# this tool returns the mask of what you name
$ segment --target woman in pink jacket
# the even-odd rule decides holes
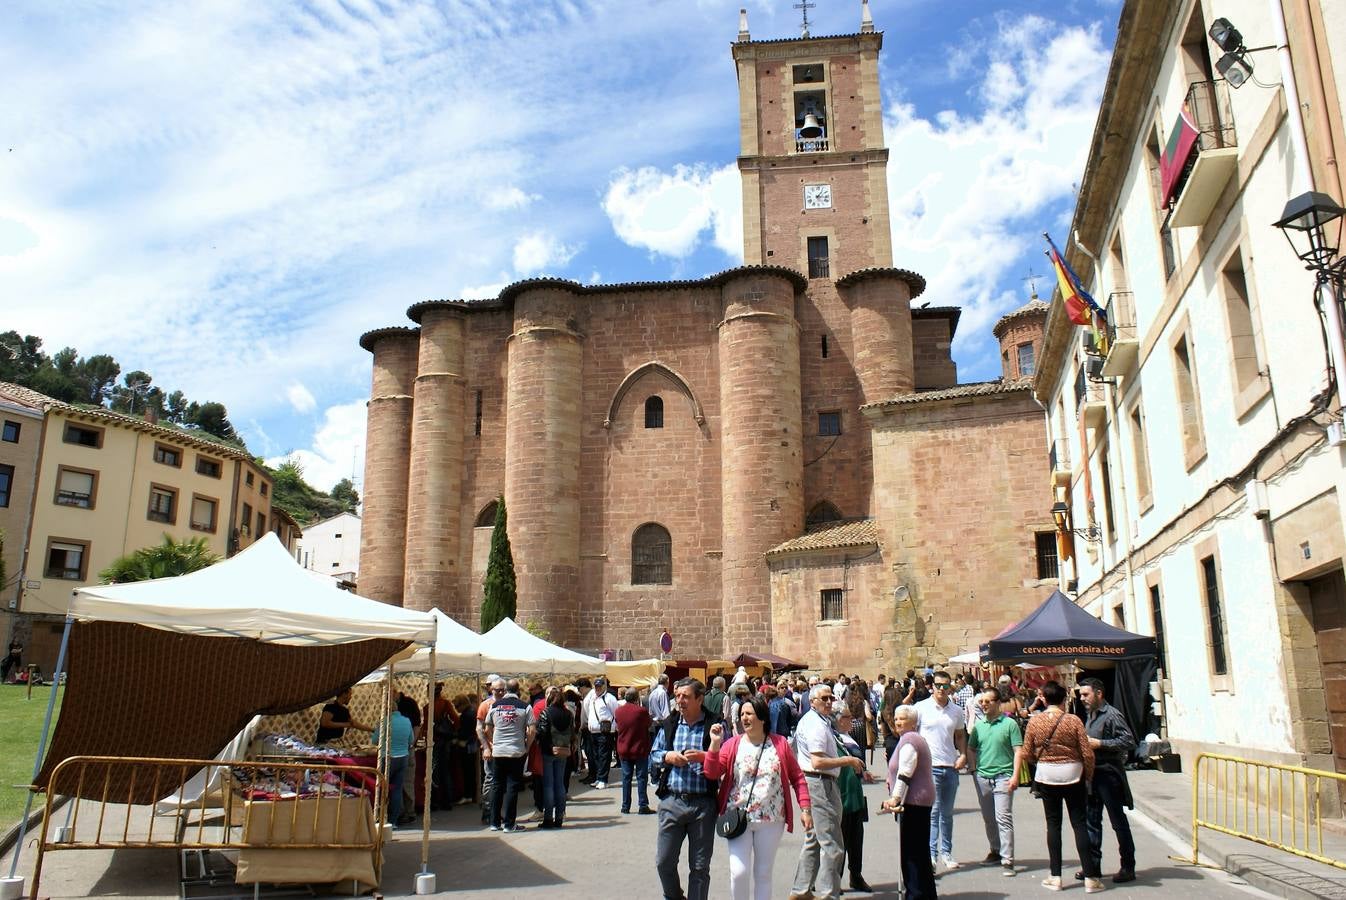
[[[720,722],[711,727],[711,742],[704,764],[704,773],[708,779],[719,779],[718,811],[722,814],[730,804],[746,809],[749,824],[745,833],[729,840],[731,893],[734,900],[749,900],[749,872],[755,900],[769,900],[772,896],[772,870],[776,854],[785,830],[793,831],[793,813],[789,788],[793,789],[801,807],[801,820],[806,830],[813,827],[809,793],[804,776],[785,738],[767,731],[769,717],[767,701],[759,694],[743,702],[739,709],[740,732],[721,745],[726,729]]]

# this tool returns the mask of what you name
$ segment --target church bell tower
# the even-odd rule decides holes
[[[739,87],[741,150],[738,162],[742,178],[745,264],[779,264],[797,269],[812,278],[834,278],[862,268],[892,266],[892,253],[886,178],[888,151],[884,146],[878,64],[883,35],[875,30],[864,0],[859,33],[822,37],[808,37],[807,21],[800,39],[753,41],[747,29],[746,12],[740,12],[740,30],[733,49]]]

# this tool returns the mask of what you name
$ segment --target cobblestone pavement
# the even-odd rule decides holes
[[[482,828],[476,806],[434,813],[430,869],[437,875],[437,888],[463,900],[533,896],[554,900],[639,899],[660,897],[653,862],[656,816],[620,815],[620,782],[600,791],[576,785],[566,827],[559,831],[528,830],[508,836]],[[939,876],[940,897],[995,898],[1045,896],[1040,880],[1047,874],[1044,822],[1040,803],[1026,792],[1015,795],[1018,876],[1003,878],[999,866],[979,866],[987,847],[970,779],[964,775],[959,790],[954,835],[956,856],[964,866]],[[120,898],[177,898],[176,861],[169,850],[127,851],[75,851],[49,854],[42,885],[42,897],[116,896]],[[1183,853],[1182,845],[1143,816],[1132,816],[1140,866],[1138,882],[1118,887],[1107,882],[1106,898],[1181,896],[1189,898],[1271,897],[1218,870],[1200,869],[1171,861],[1168,855]],[[875,889],[874,898],[898,898],[897,826],[890,817],[873,814],[866,828],[865,877]],[[383,889],[388,897],[410,896],[420,867],[420,831],[399,831],[387,851]],[[773,897],[786,898],[803,837],[798,829],[784,838],[776,863]],[[728,898],[728,856],[719,840],[712,868],[712,898]],[[1068,891],[1082,898],[1083,890],[1071,877],[1077,867],[1068,830],[1064,871]],[[1115,845],[1105,837],[1105,872],[1116,871]],[[877,809],[884,789],[880,783],[866,788],[871,810]],[[25,854],[21,874],[31,875],[32,854]],[[522,805],[529,809],[531,797],[524,795]]]

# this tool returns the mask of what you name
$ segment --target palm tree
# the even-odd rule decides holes
[[[99,574],[102,583],[118,584],[184,575],[207,567],[219,561],[220,557],[210,550],[205,538],[199,537],[176,541],[167,533],[160,544],[139,549],[117,559]]]

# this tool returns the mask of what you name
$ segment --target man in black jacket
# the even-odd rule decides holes
[[[1114,884],[1135,881],[1135,846],[1124,807],[1135,808],[1125,772],[1125,764],[1136,745],[1136,740],[1120,711],[1105,702],[1103,683],[1096,678],[1086,678],[1080,684],[1080,698],[1087,709],[1086,732],[1095,753],[1095,772],[1087,808],[1087,829],[1097,870],[1101,871],[1102,849],[1102,815],[1105,808],[1118,843],[1120,869],[1113,878]],[[1075,877],[1083,879],[1083,872],[1078,872]]]

